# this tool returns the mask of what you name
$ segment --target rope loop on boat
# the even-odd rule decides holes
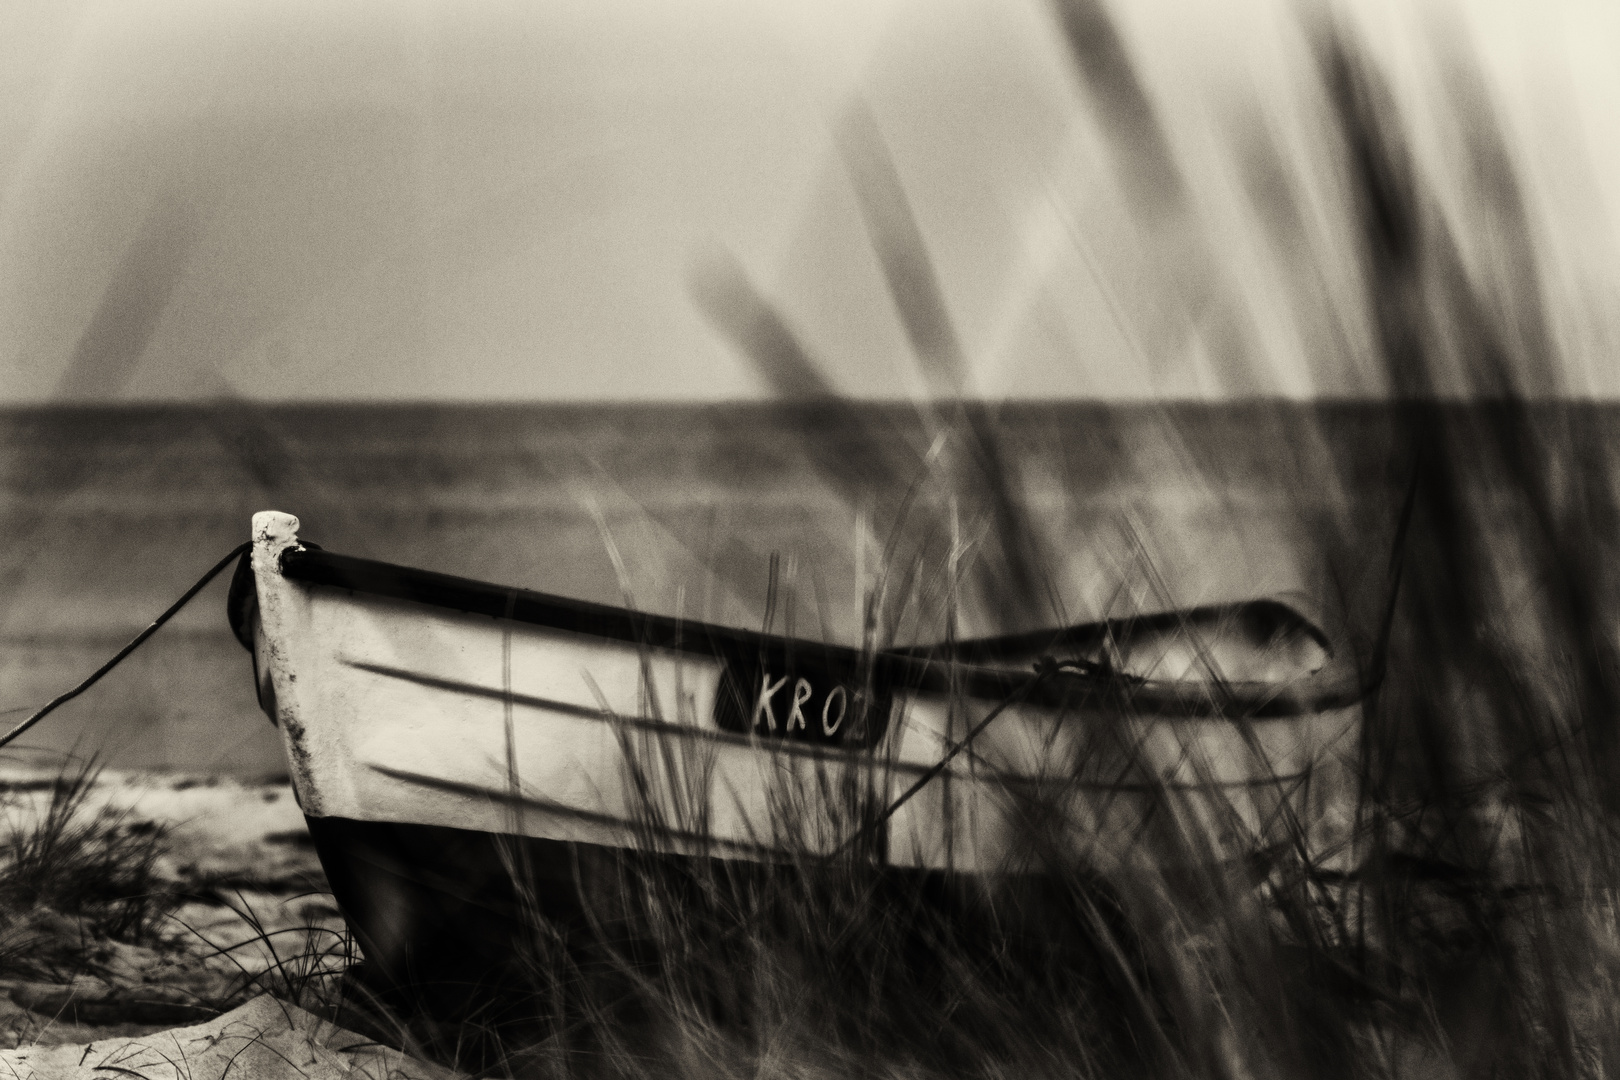
[[[1077,661],[1058,661],[1049,656],[1043,656],[1035,662],[1033,675],[1017,690],[999,703],[960,741],[952,745],[946,754],[885,808],[880,815],[842,843],[832,853],[831,858],[836,858],[858,842],[873,833],[892,817],[904,804],[945,771],[951,761],[1007,709],[1025,700],[1036,687],[1060,673],[1084,674]]]
[[[71,700],[87,690],[132,653],[234,561],[250,549],[252,541],[241,543],[209,570],[176,601],[112,658],[76,686],[53,699],[0,738],[0,749],[12,742],[61,705]]]
[[[1059,675],[1068,675],[1095,680],[1100,679],[1130,683],[1142,683],[1141,678],[1117,671],[1106,658],[1096,661],[1078,658],[1060,660],[1050,655],[1042,655],[1034,661],[1032,677],[994,708],[960,741],[952,745],[947,753],[906,790],[887,806],[881,814],[836,848],[830,857],[835,858],[882,826],[909,800],[945,771],[951,761],[1007,709],[1022,702],[1041,684]]]

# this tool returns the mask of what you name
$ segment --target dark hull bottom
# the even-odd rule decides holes
[[[308,823],[338,903],[365,954],[366,986],[421,1031],[454,1032],[462,1062],[488,1054],[467,1042],[469,1031],[534,1041],[581,1028],[583,1016],[647,1016],[647,996],[673,987],[721,1023],[748,1023],[752,979],[774,947],[796,957],[797,972],[839,972],[881,999],[918,1002],[969,976],[982,987],[1006,978],[1009,991],[1043,993],[1098,977],[1126,934],[1102,892],[1071,879],[1058,883],[1041,877],[1000,884],[992,898],[982,878],[886,868],[834,872],[729,860],[649,855],[622,849],[425,826],[312,817]],[[834,984],[809,991],[847,996],[847,987]]]

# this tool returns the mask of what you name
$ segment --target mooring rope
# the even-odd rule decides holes
[[[133,652],[228,566],[252,546],[251,542],[244,542],[236,547],[207,572],[174,603],[112,658],[76,686],[53,699],[0,738],[0,748],[8,745],[61,705],[73,699],[92,686]]]

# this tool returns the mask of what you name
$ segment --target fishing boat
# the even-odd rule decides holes
[[[299,540],[296,517],[261,512],[230,592],[230,624],[251,653],[259,704],[284,736],[290,779],[338,901],[373,971],[391,986],[487,981],[524,910],[601,930],[587,909],[591,870],[625,851],[744,867],[854,858],[900,881],[1037,873],[1054,852],[1106,872],[1142,858],[1233,859],[1284,846],[1326,849],[1335,806],[1352,784],[1365,681],[1300,605],[1268,598],[1008,636],[876,652],[573,600],[330,552]]]

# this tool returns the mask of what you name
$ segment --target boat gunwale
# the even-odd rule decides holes
[[[1218,717],[1234,721],[1286,720],[1354,705],[1370,693],[1376,681],[1356,678],[1353,672],[1323,677],[1343,665],[1330,663],[1323,671],[1290,683],[1140,680],[1109,673],[1068,673],[1035,686],[1035,674],[975,664],[945,654],[927,655],[918,650],[888,650],[868,656],[850,647],[645,612],[482,581],[299,545],[281,553],[279,564],[283,577],[306,584],[330,587],[651,648],[722,659],[767,656],[790,661],[797,654],[871,673],[898,691],[933,695],[964,694],[981,700],[1002,701],[1022,693],[1029,704],[1060,705],[1078,711],[1099,709],[1170,720]],[[1110,621],[1054,631],[1053,638],[1102,637],[1110,626],[1142,626],[1143,618]],[[1169,620],[1185,612],[1147,618]]]

